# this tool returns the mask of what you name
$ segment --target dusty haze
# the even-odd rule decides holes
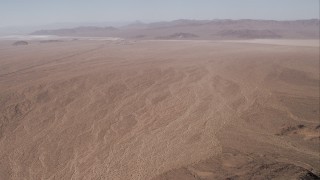
[[[111,26],[103,27],[91,26],[87,26],[65,29],[57,29],[41,30],[30,33],[33,35],[48,35],[71,36],[98,37],[119,37],[128,39],[163,39],[161,40],[186,39],[192,40],[199,39],[205,40],[230,39],[319,39],[319,27],[320,23],[319,19],[300,20],[288,21],[262,20],[242,19],[244,20],[228,20],[230,19],[223,20],[219,19],[213,20],[194,20],[182,19],[167,22],[143,23],[139,22],[128,25],[115,28]]]

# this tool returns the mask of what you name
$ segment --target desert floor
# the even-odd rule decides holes
[[[11,41],[0,41],[0,179],[152,179],[258,179],[277,178],[281,179],[314,178],[320,173],[319,135],[320,131],[319,112],[319,47],[313,43],[309,44],[304,41],[244,42],[200,41],[101,41],[76,40],[72,41],[42,43],[32,40],[28,46],[13,46]]]

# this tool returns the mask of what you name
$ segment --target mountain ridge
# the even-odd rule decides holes
[[[181,39],[181,36],[174,36],[177,34],[190,34],[183,39],[209,39],[246,39],[273,38],[278,39],[282,38],[305,39],[319,39],[319,27],[320,23],[319,19],[299,20],[284,21],[268,20],[257,20],[249,19],[233,20],[229,19],[205,20],[195,20],[181,19],[179,20],[148,23],[144,23],[142,22],[131,24],[117,28],[110,26],[104,27],[86,26],[67,29],[42,30],[31,33],[31,35],[47,35],[70,36],[89,36],[104,37],[109,36],[133,39],[152,39],[156,39],[159,37],[172,37],[172,39]]]

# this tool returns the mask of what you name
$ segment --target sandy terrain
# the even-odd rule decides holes
[[[320,130],[319,113],[319,47],[306,46],[261,44],[207,41],[137,41],[133,42],[113,41],[91,41],[79,40],[44,43],[31,40],[27,46],[13,46],[11,41],[0,41],[0,179],[111,179],[115,180],[144,179],[275,179],[317,178],[320,172],[319,137]]]
[[[226,42],[241,43],[249,43],[258,44],[275,45],[293,46],[316,47],[318,47],[319,49],[320,43],[319,39],[300,40],[284,39],[253,39],[251,40],[226,40],[222,42]]]

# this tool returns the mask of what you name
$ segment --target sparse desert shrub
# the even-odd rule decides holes
[[[12,44],[15,46],[26,45],[30,44],[26,41],[17,41]]]

